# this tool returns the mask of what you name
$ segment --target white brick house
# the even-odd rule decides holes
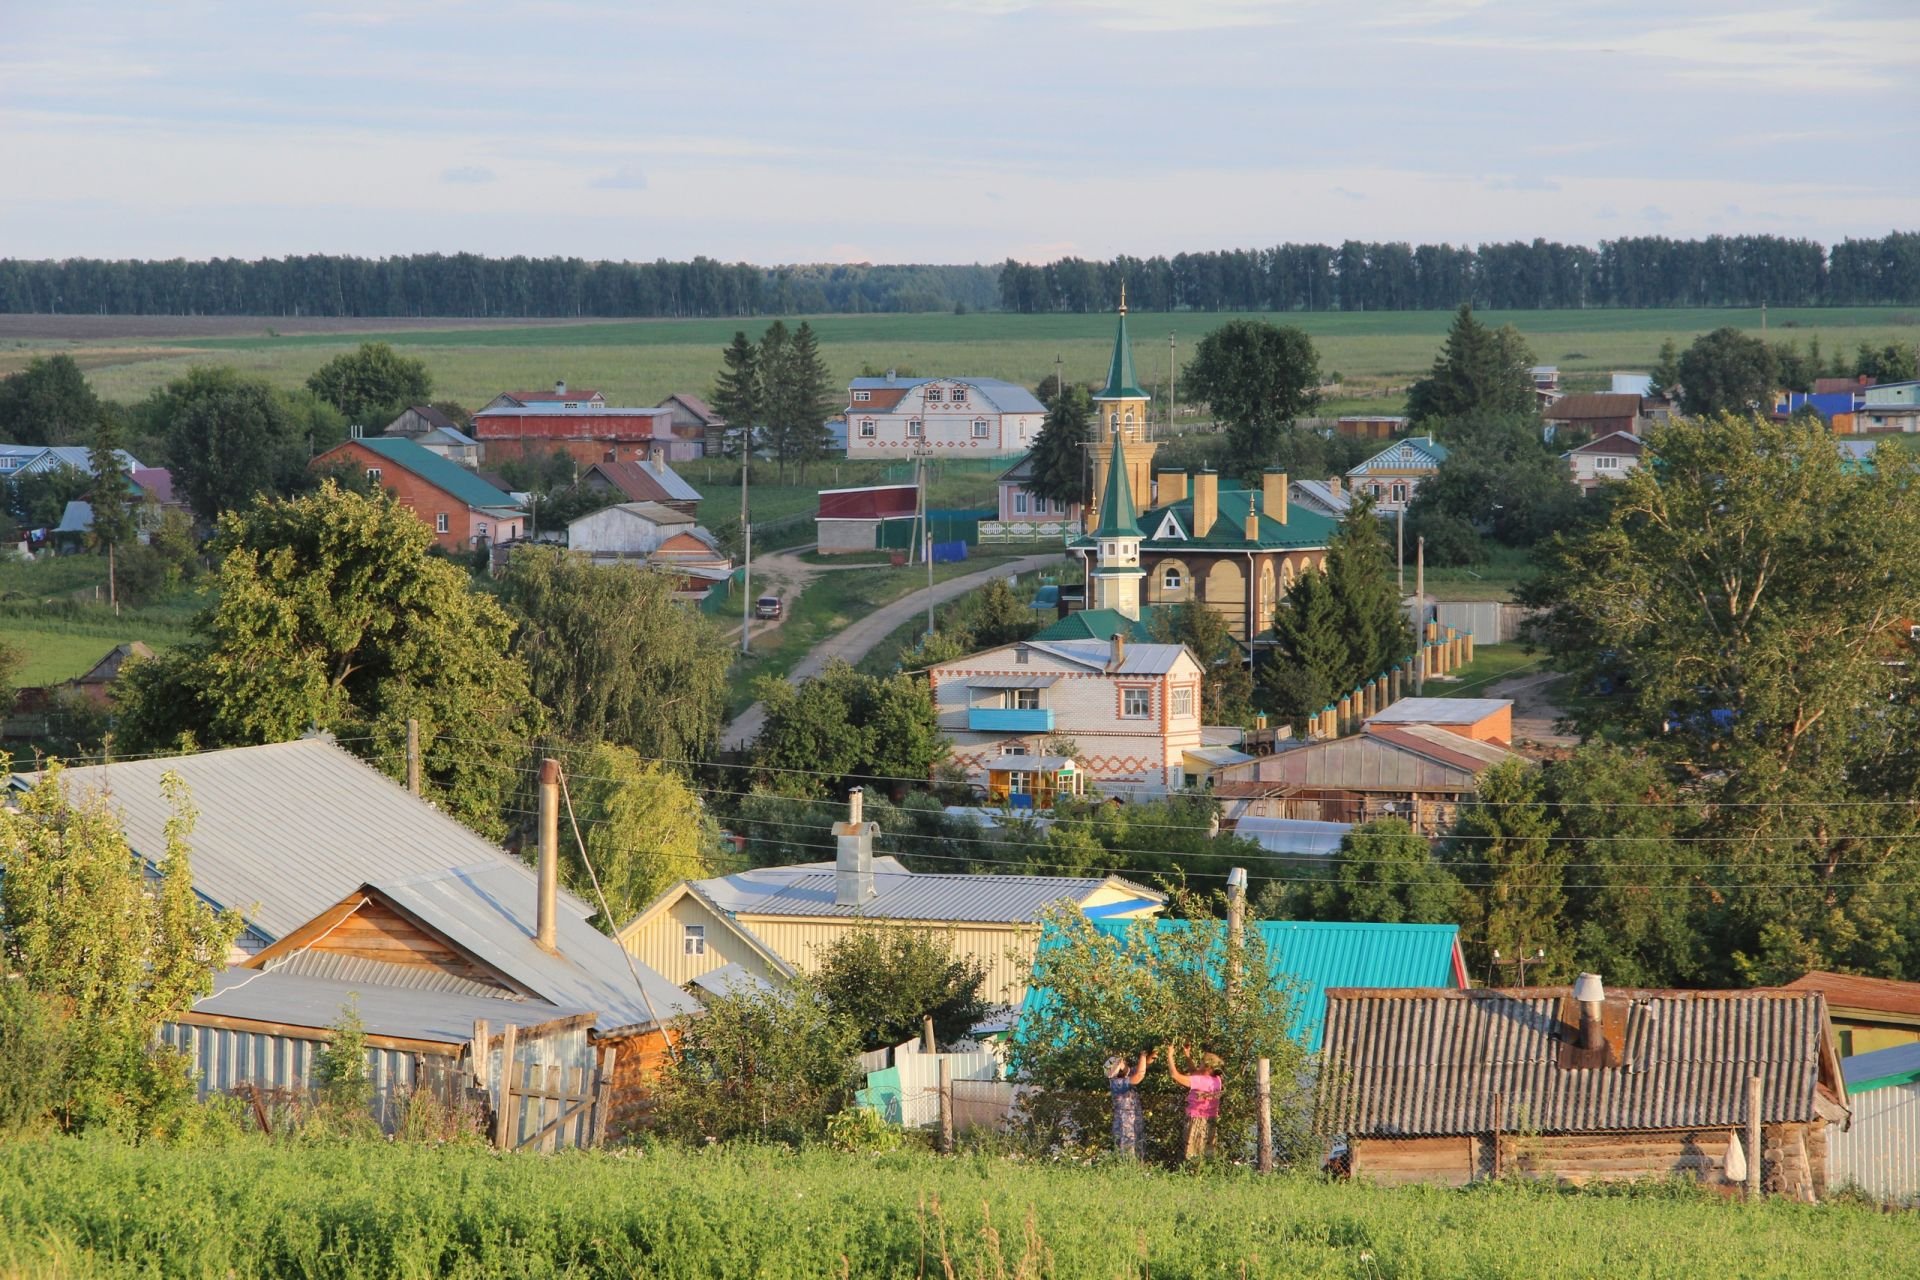
[[[1012,383],[990,378],[907,378],[891,376],[853,379],[847,409],[847,455],[850,459],[911,457],[923,442],[934,456],[996,457],[1026,452],[1038,436],[1046,411],[1029,390]]]
[[[1186,787],[1189,774],[1203,780],[1210,766],[1189,754],[1202,750],[1201,667],[1183,645],[1137,643],[1115,640],[1030,641],[1004,646],[933,667],[928,674],[940,730],[953,741],[950,758],[995,803],[1048,807],[1055,793],[1087,791],[1155,796]],[[1072,757],[1050,754],[1050,747],[1065,738],[1075,745]]]

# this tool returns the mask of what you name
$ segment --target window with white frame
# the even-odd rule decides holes
[[[871,403],[871,392],[864,390],[857,390],[852,393],[852,401],[855,403]]]
[[[1023,645],[1016,647],[1015,656],[1016,665],[1030,665],[1031,655],[1031,650]]]
[[[908,435],[912,437],[921,437],[924,433],[924,425],[921,419],[916,418],[909,421],[908,426]]]
[[[382,469],[379,467],[370,467],[366,469],[366,478],[371,482],[376,485],[380,483],[382,478]]]
[[[441,534],[449,533],[449,517],[447,513],[437,513],[435,520],[435,532]]]
[[[1024,491],[1017,491],[1014,496],[1013,510],[1018,514],[1024,514],[1028,512],[1029,506],[1028,494]]]
[[[944,398],[942,388],[935,386],[928,386],[925,391],[925,400],[929,403],[938,403],[942,402]]]
[[[1595,470],[1615,470],[1619,469],[1620,458],[1614,456],[1597,456],[1594,460]]]
[[[1018,689],[1007,691],[1007,705],[1010,709],[1025,710],[1038,710],[1040,705],[1038,689]]]
[[[1391,498],[1393,502],[1400,503],[1407,501],[1407,485],[1403,483],[1394,483],[1391,490]]]
[[[1144,687],[1128,687],[1121,690],[1121,717],[1131,719],[1144,719],[1151,717],[1151,689]]]
[[[1024,744],[1007,745],[1003,749],[1003,754],[1010,756],[1027,756],[1031,754],[1030,749]]]
[[[1182,589],[1184,585],[1184,578],[1180,567],[1170,565],[1163,570],[1162,579],[1163,589],[1169,591],[1177,591]]]
[[[989,424],[985,418],[975,418],[972,423],[972,433],[975,438],[980,439],[987,438],[989,433]]]
[[[683,926],[683,954],[690,956],[700,956],[706,954],[706,934],[704,925],[688,924]]]
[[[1013,795],[1025,795],[1030,793],[1030,775],[1022,771],[1011,771],[1008,775],[1008,794]]]
[[[1173,688],[1171,698],[1171,714],[1178,717],[1184,717],[1193,715],[1193,691],[1191,687],[1184,686]]]
[[[876,434],[876,425],[875,420],[869,418],[860,420],[859,433],[862,438],[873,438]]]

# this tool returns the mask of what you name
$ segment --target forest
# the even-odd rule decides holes
[[[1621,238],[1592,247],[1543,240],[1479,245],[1383,243],[1297,244],[1102,261],[1068,257],[1041,265],[800,265],[767,267],[698,257],[689,262],[598,261],[437,253],[373,258],[313,254],[252,261],[237,259],[142,261],[0,259],[0,312],[22,314],[529,318],[640,317],[681,318],[999,310],[1024,313],[1097,312],[1116,307],[1124,280],[1130,305],[1149,311],[1329,311],[1448,310],[1465,301],[1482,308],[1519,310],[1724,306],[1904,305],[1920,302],[1920,232],[1894,232],[1881,239],[1849,239],[1835,245],[1773,236]]]

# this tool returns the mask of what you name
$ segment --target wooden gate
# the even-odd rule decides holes
[[[581,1015],[531,1027],[508,1026],[494,1035],[485,1020],[477,1020],[468,1050],[476,1087],[486,1093],[491,1107],[489,1135],[498,1149],[552,1151],[565,1147],[593,1147],[603,1142],[609,1118],[615,1049],[593,1045],[587,1034],[592,1015]]]

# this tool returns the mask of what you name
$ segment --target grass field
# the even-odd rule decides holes
[[[547,385],[557,378],[605,392],[610,401],[650,405],[673,391],[710,389],[722,347],[737,328],[756,335],[768,320],[641,320],[568,324],[500,322],[491,329],[460,320],[435,330],[423,322],[361,321],[359,329],[268,336],[276,321],[262,318],[250,334],[235,320],[217,337],[189,318],[175,328],[167,318],[115,327],[110,337],[78,338],[54,316],[37,335],[29,317],[16,317],[0,350],[0,374],[21,366],[34,355],[67,350],[86,367],[102,395],[133,400],[197,363],[229,363],[293,387],[324,361],[366,337],[380,338],[426,361],[438,394],[473,408],[506,387]],[[1104,374],[1114,326],[1109,315],[1022,315],[990,313],[812,317],[834,378],[844,381],[865,366],[1005,378],[1030,386],[1052,372],[1057,354],[1069,379],[1095,380]],[[1724,324],[1759,331],[1759,311],[1742,309],[1482,312],[1490,323],[1513,323],[1527,336],[1539,361],[1558,364],[1579,386],[1593,386],[1608,369],[1649,369],[1664,337],[1681,342]],[[1319,347],[1323,369],[1343,373],[1350,386],[1328,409],[1392,408],[1407,380],[1428,367],[1452,317],[1450,312],[1284,313],[1266,318],[1306,328]],[[1913,342],[1920,333],[1920,311],[1912,308],[1773,308],[1768,316],[1770,338],[1802,341],[1817,335],[1825,350],[1851,350],[1860,343]],[[1232,317],[1229,313],[1133,314],[1130,321],[1141,378],[1157,394],[1166,385],[1169,333],[1184,363],[1198,338]]]
[[[62,682],[85,672],[117,644],[138,640],[159,651],[190,639],[190,618],[203,602],[189,593],[156,605],[123,608],[117,616],[105,603],[82,602],[76,598],[106,584],[105,560],[93,555],[75,555],[26,562],[10,559],[0,562],[0,640],[24,652],[25,662],[14,678],[18,686],[31,687]]]
[[[1547,669],[1549,656],[1537,650],[1530,653],[1520,643],[1475,646],[1474,661],[1457,668],[1452,674],[1458,682],[1428,680],[1425,691],[1430,696],[1468,698],[1485,697],[1490,686],[1509,676]]]
[[[1911,1214],[1889,1215],[1843,1205],[1739,1204],[1669,1187],[1578,1194],[1510,1184],[1465,1191],[1363,1188],[1309,1177],[1055,1166],[977,1155],[943,1159],[909,1151],[874,1157],[753,1147],[525,1156],[400,1144],[237,1146],[186,1151],[66,1140],[0,1148],[0,1271],[10,1276],[301,1277],[696,1277],[812,1280],[946,1276],[958,1280],[1182,1280],[1287,1277],[1638,1277],[1738,1276],[1752,1280],[1854,1276],[1869,1258],[1876,1274],[1911,1275],[1920,1264],[1920,1234]]]

